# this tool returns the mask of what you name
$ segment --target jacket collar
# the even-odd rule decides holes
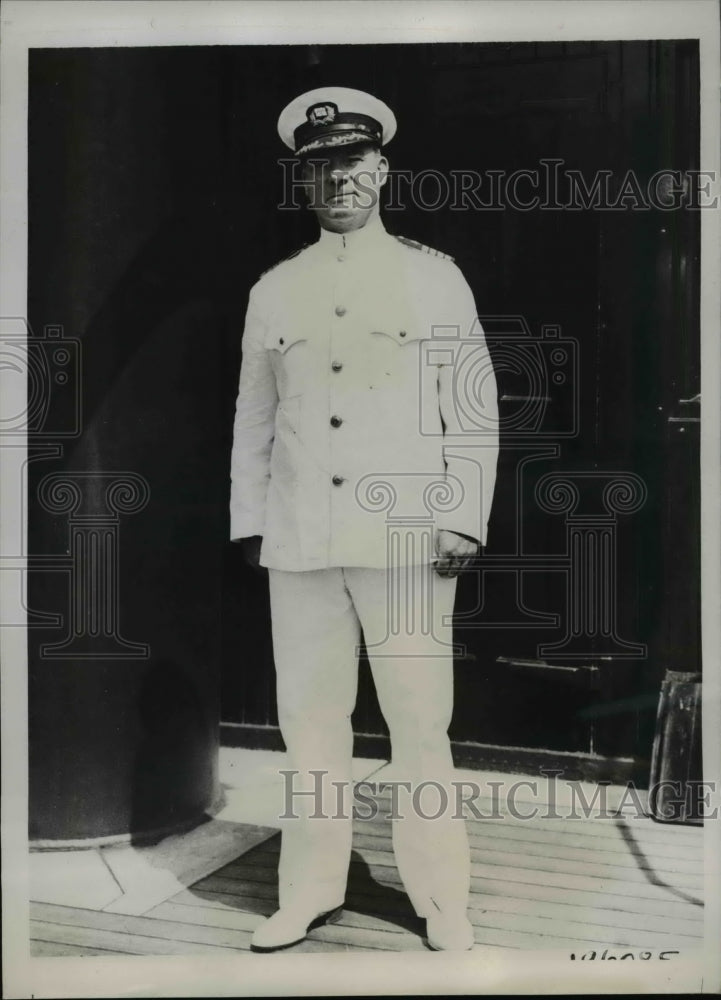
[[[323,252],[329,254],[345,254],[349,256],[374,250],[388,235],[379,216],[377,216],[360,229],[341,234],[321,229],[317,246]]]

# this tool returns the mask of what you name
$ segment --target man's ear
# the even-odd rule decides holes
[[[378,183],[379,187],[385,185],[388,176],[389,168],[389,162],[385,156],[380,156],[378,162],[377,169]]]

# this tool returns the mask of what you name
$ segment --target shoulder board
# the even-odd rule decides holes
[[[454,258],[449,255],[409,238],[397,235],[394,237],[402,244],[411,248],[442,259],[454,262]]]
[[[259,279],[270,273],[276,268],[282,264],[296,257],[311,244],[305,244],[290,254],[283,258],[261,273]]]

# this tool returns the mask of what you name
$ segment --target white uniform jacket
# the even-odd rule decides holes
[[[293,572],[342,566],[387,568],[390,528],[446,528],[485,541],[495,481],[498,447],[497,384],[471,292],[459,269],[449,259],[399,241],[376,219],[361,229],[341,236],[322,229],[319,241],[266,273],[251,290],[246,319],[231,465],[231,538],[262,535],[261,565]],[[409,564],[429,560],[428,548],[401,543],[395,562]]]

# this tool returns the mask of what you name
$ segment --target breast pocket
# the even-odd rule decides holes
[[[422,330],[419,325],[376,323],[370,327],[364,339],[365,347],[363,362],[364,388],[373,398],[373,405],[380,411],[387,412],[390,418],[398,408],[410,408],[417,412],[417,397],[421,376],[421,347],[423,340]]]
[[[370,374],[374,376],[370,383],[377,388],[391,388],[418,379],[420,346],[424,338],[420,324],[402,323],[375,323],[369,328],[367,355]]]

